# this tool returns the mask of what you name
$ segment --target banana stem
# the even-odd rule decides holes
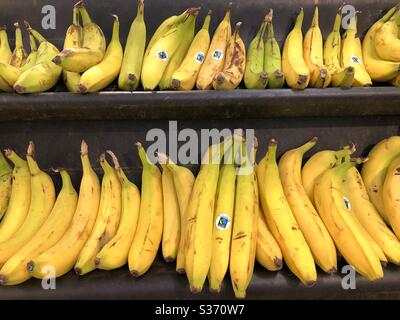
[[[70,175],[68,173],[65,169],[61,169],[60,172],[61,177],[62,181],[62,188],[65,189],[73,189],[73,186]]]
[[[297,149],[297,150],[303,154],[304,154],[314,147],[316,144],[318,140],[318,138],[317,137],[313,137],[313,138],[302,146]]]
[[[14,25],[16,29],[15,32],[15,48],[22,48],[23,46],[22,34],[21,29],[18,22],[15,22]]]
[[[111,41],[114,42],[118,42],[120,41],[119,36],[120,24],[119,19],[117,15],[112,15],[114,18],[115,19],[113,23],[113,28],[112,37]]]
[[[301,8],[299,13],[296,19],[295,28],[295,29],[299,29],[301,30],[303,24],[304,18],[304,10],[305,9]]]
[[[36,40],[40,43],[47,41],[39,32],[31,27],[28,21],[25,20],[24,23],[29,33],[33,35]]]
[[[136,146],[138,150],[139,157],[143,166],[143,167],[147,167],[152,165],[152,164],[148,158],[146,153],[143,147],[139,141],[138,143],[137,141]]]
[[[229,22],[231,18],[231,10],[233,6],[233,2],[231,2],[228,4],[228,8],[223,20],[227,22]]]
[[[333,29],[333,32],[339,33],[340,31],[341,23],[342,21],[342,17],[341,8],[336,15]]]
[[[209,10],[207,16],[206,16],[203,24],[202,29],[209,30],[209,27],[211,18],[212,10]]]
[[[74,6],[73,11],[73,18],[72,20],[74,25],[78,26],[80,25],[79,20],[79,8]]]
[[[30,35],[29,33],[30,46],[31,52],[36,52],[37,50],[37,45],[36,40],[31,33]]]
[[[5,152],[5,156],[11,161],[13,162],[13,163],[17,168],[22,167],[26,165],[26,161],[24,160],[16,154],[13,150],[9,149],[7,149],[3,152]]]
[[[110,155],[112,159],[114,166],[115,169],[117,170],[121,169],[118,159],[115,154],[111,150],[107,150],[106,153]]]
[[[278,143],[275,139],[271,139],[268,146],[268,149],[266,157],[267,158],[267,162],[275,162],[276,160],[277,147]]]
[[[104,172],[104,174],[108,174],[112,172],[113,171],[113,167],[111,167],[111,166],[106,159],[105,153],[104,153],[102,154],[101,154],[99,159],[100,165],[102,168]]]
[[[318,27],[319,25],[319,13],[318,0],[315,0],[314,6],[315,6],[313,18],[312,23],[312,28]]]
[[[84,6],[80,6],[82,7],[79,7],[79,11],[81,15],[83,26],[87,25],[91,23],[92,23],[92,21],[85,7]]]
[[[144,18],[144,0],[138,0],[137,14],[137,18],[140,18],[142,21]]]
[[[9,164],[2,153],[0,151],[0,174],[3,175],[3,174],[11,172],[12,170],[11,166]]]

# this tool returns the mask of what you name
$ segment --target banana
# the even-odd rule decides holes
[[[362,56],[362,48],[361,41],[357,33],[357,14],[351,18],[349,27],[348,28],[343,36],[342,43],[342,49],[341,60],[343,68],[353,67],[355,72],[353,84],[353,87],[363,87],[372,85],[372,80],[367,71],[364,64]]]
[[[121,212],[121,185],[115,169],[106,161],[105,154],[100,155],[100,164],[104,172],[101,188],[101,196],[99,208],[94,226],[88,239],[80,252],[79,256],[74,268],[76,274],[80,275],[84,275],[96,268],[95,261],[95,257],[99,252],[110,240],[115,234],[119,224]]]
[[[297,17],[295,25],[293,29],[286,38],[283,50],[282,61],[282,68],[285,75],[288,86],[292,88],[301,90],[307,88],[310,81],[310,71],[304,59],[303,54],[303,39],[302,30],[301,30],[304,18],[304,11],[302,7]]]
[[[37,56],[38,55],[36,39],[34,38],[32,34],[29,34],[30,46],[31,51],[30,52],[24,65],[20,68],[19,69],[20,73],[22,73],[27,70],[34,66],[36,64]]]
[[[378,55],[381,59],[391,61],[398,63],[400,62],[400,47],[399,30],[398,26],[400,23],[400,12],[399,7],[395,8],[396,12],[376,30],[375,37],[375,48]]]
[[[12,54],[12,52],[10,48],[9,43],[6,26],[5,25],[0,27],[0,62],[9,64]]]
[[[158,153],[159,162],[162,168],[162,181],[163,203],[163,220],[162,253],[166,262],[172,262],[176,259],[180,241],[181,234],[180,223],[180,211],[177,192],[174,184],[173,175],[167,164],[169,161],[167,155],[160,153]]]
[[[149,90],[153,90],[158,86],[167,67],[181,43],[181,40],[186,33],[193,27],[193,22],[197,16],[198,8],[194,8],[187,11],[187,17],[182,23],[175,25],[158,39],[151,48],[148,53],[144,58],[141,77],[144,89]]]
[[[277,142],[273,138],[269,143],[267,154],[259,164],[257,168],[257,175],[261,202],[267,223],[282,252],[285,261],[289,268],[300,280],[304,285],[309,286],[313,285],[317,279],[316,269],[313,257],[309,247],[294,217],[284,192],[279,174],[279,170],[276,161]]]
[[[336,249],[332,239],[314,207],[308,197],[302,184],[301,175],[301,170],[302,160],[305,153],[315,146],[318,138],[314,138],[299,148],[291,150],[285,153],[281,158],[278,166],[283,189],[287,200],[294,216],[310,248],[312,254],[316,263],[324,272],[333,273],[337,271],[337,262]]]
[[[96,23],[92,21],[82,1],[80,1],[75,6],[79,8],[83,26],[82,33],[83,34],[82,45],[80,48],[70,48],[62,50],[53,60],[54,63],[62,67],[64,70],[74,72],[81,73],[98,64],[103,60],[106,49],[106,41],[103,33],[100,27]]]
[[[399,185],[400,159],[399,155],[391,162],[388,168],[385,180],[383,186],[383,191],[382,195],[384,208],[389,221],[392,228],[398,239],[400,239],[400,216],[398,203]]]
[[[177,254],[176,271],[181,274],[185,273],[185,249],[186,245],[185,243],[187,236],[187,223],[186,210],[190,197],[195,179],[193,173],[188,169],[182,166],[179,166],[173,163],[169,157],[167,165],[172,174],[175,188],[177,193],[180,215],[180,228],[181,232],[180,241]]]
[[[0,265],[3,266],[5,262],[27,243],[29,242],[49,216],[55,202],[55,190],[53,182],[49,175],[41,170],[33,157],[35,150],[33,142],[30,141],[27,153],[27,159],[28,165],[31,175],[31,197],[29,210],[23,223],[10,239],[7,240],[0,243]]]
[[[90,164],[88,153],[88,146],[85,141],[82,141],[81,148],[81,160],[83,168],[83,176],[81,182],[77,206],[70,225],[59,241],[53,246],[38,256],[29,261],[27,265],[28,270],[33,277],[41,279],[47,275],[45,267],[50,265],[54,267],[55,276],[58,277],[63,275],[72,269],[85,243],[89,237],[95,222],[99,207],[100,197],[100,184],[97,176]]]
[[[310,28],[307,32],[304,38],[303,49],[303,53],[304,59],[310,71],[310,86],[316,88],[325,88],[329,86],[331,82],[331,76],[329,71],[324,64],[324,57],[323,42],[322,33],[319,26],[319,15],[318,0],[314,0],[314,15],[312,20],[312,24]]]
[[[23,44],[22,33],[18,22],[15,22],[14,25],[16,29],[15,32],[15,48],[10,59],[9,64],[17,68],[19,68],[23,66],[24,65],[28,55],[25,49]]]
[[[362,47],[363,49],[363,56],[365,64],[366,69],[373,81],[380,82],[385,82],[391,80],[400,74],[400,60],[396,62],[388,61],[380,58],[377,52],[377,44],[376,39],[377,31],[392,17],[396,10],[396,6],[390,10],[368,30],[367,34],[364,38]]]
[[[140,143],[136,143],[143,168],[142,177],[142,185],[140,209],[138,225],[129,253],[128,259],[129,269],[132,275],[136,277],[143,275],[151,266],[157,254],[161,242],[163,227],[163,206],[162,183],[161,173],[157,167],[150,162],[144,149]]]
[[[247,89],[265,89],[267,85],[268,81],[268,74],[264,70],[264,36],[266,25],[266,23],[264,20],[257,33],[255,38],[251,41],[248,49],[247,56],[246,67],[244,75],[244,83]]]
[[[107,151],[113,159],[115,169],[119,179],[121,186],[122,201],[121,206],[121,219],[116,234],[100,251],[97,255],[95,261],[97,269],[109,270],[118,268],[126,264],[128,260],[128,255],[131,244],[136,231],[139,216],[140,202],[140,193],[136,185],[129,181],[119,164],[118,160],[112,151]]]
[[[264,70],[268,76],[268,89],[279,89],[283,87],[285,83],[285,76],[282,70],[282,61],[281,50],[277,41],[275,37],[273,25],[273,11],[271,8],[270,10],[266,17],[265,16],[267,38],[264,47]]]
[[[334,167],[337,164],[338,160],[350,155],[355,152],[355,145],[351,146],[347,146],[339,151],[325,150],[315,153],[304,165],[302,169],[301,176],[302,184],[307,195],[312,204],[315,206],[314,195],[314,191],[315,183],[318,177],[327,170]]]
[[[185,58],[180,66],[174,73],[172,77],[172,85],[173,89],[180,90],[192,90],[194,87],[201,67],[207,54],[210,43],[209,25],[210,23],[212,11],[210,10],[207,15],[205,19],[202,27],[196,35],[193,40],[187,53]]]
[[[396,157],[400,156],[400,136],[393,136],[380,142],[374,146],[368,155],[368,161],[363,165],[361,173],[364,183],[371,201],[374,205],[384,220],[389,223],[389,219],[388,214],[385,210],[383,202],[383,186],[389,165]]]
[[[258,221],[257,225],[258,227],[257,240],[256,257],[256,261],[265,268],[270,271],[278,271],[282,269],[283,264],[282,257],[282,253],[277,242],[276,241],[268,227],[261,204],[261,202],[258,207]]]
[[[201,292],[209,270],[212,256],[212,241],[213,213],[220,169],[220,163],[225,150],[231,146],[233,142],[232,136],[219,144],[214,144],[210,146],[203,158],[199,174],[197,175],[186,211],[186,217],[187,231],[185,243],[185,270],[189,283],[191,292],[196,293]]]
[[[188,28],[180,40],[180,44],[171,58],[160,80],[159,85],[159,90],[167,90],[172,89],[172,78],[175,71],[179,68],[183,61],[190,47],[194,37],[195,26],[195,22],[198,15],[198,11],[193,12],[194,19],[190,19],[190,22],[187,28]]]
[[[197,89],[204,90],[208,90],[212,88],[212,83],[215,75],[223,69],[224,65],[226,52],[231,35],[231,25],[230,21],[231,15],[231,11],[233,4],[231,1],[228,6],[228,9],[222,21],[218,26],[211,41],[205,60],[199,72],[198,77],[196,81],[196,85]]]
[[[237,88],[243,79],[246,65],[246,49],[243,41],[239,33],[242,22],[238,22],[236,25],[235,30],[228,44],[226,52],[225,62],[222,71],[216,73],[212,82],[214,89],[219,90],[232,90]]]
[[[90,68],[82,74],[80,81],[78,86],[80,93],[95,92],[105,88],[117,78],[121,67],[123,56],[123,50],[120,42],[119,33],[119,29],[120,25],[118,17],[119,16],[113,15],[114,19],[112,37],[111,41],[107,49],[103,60],[98,64]]]
[[[25,21],[26,26],[30,34],[32,34],[39,43],[36,61],[35,65],[21,74],[13,86],[16,92],[21,94],[28,93],[34,93],[46,91],[52,88],[58,81],[62,71],[62,69],[51,61],[59,51],[53,44],[49,42],[36,30],[32,29],[28,22]]]
[[[144,55],[146,42],[146,27],[144,19],[144,0],[138,0],[138,5],[136,17],[131,25],[125,47],[121,69],[118,80],[118,85],[121,90],[128,91],[135,91],[140,82],[140,77]]]
[[[76,208],[78,196],[73,186],[69,175],[66,170],[61,169],[60,172],[62,179],[62,188],[58,196],[54,207],[46,220],[40,228],[29,241],[4,264],[0,271],[0,284],[5,285],[15,285],[28,280],[31,276],[27,269],[27,263],[32,259],[36,257],[57,243],[69,226]]]
[[[254,168],[254,157],[248,154],[245,146],[242,151],[242,155],[243,159],[242,164],[238,173],[234,209],[234,217],[233,222],[229,266],[230,264],[230,274],[232,285],[236,298],[245,298],[247,288],[252,278],[253,274],[257,244],[258,207],[259,203],[257,179]],[[254,154],[254,148],[258,148],[256,139],[253,144],[250,152]]]
[[[21,158],[12,150],[6,148],[5,153],[6,157],[15,165],[12,174],[12,185],[11,194],[7,210],[0,224],[0,243],[1,243],[9,239],[13,236],[23,223],[28,213],[31,199],[31,174],[27,162]]]
[[[79,17],[79,11],[78,7],[74,6],[73,11],[73,22],[68,28],[65,36],[63,49],[74,48],[79,48],[81,44],[82,27],[80,26]],[[62,73],[64,83],[68,90],[75,93],[79,92],[78,86],[79,84],[81,75],[79,73],[63,70]]]
[[[336,246],[346,261],[356,269],[356,271],[367,278],[371,281],[377,280],[383,278],[383,272],[380,260],[369,240],[368,234],[357,220],[354,215],[350,214],[346,198],[340,188],[340,182],[343,178],[345,174],[354,164],[348,161],[334,168],[326,170],[317,180],[314,190],[315,203],[318,211],[324,223],[334,240]]]
[[[12,190],[12,174],[13,170],[12,169],[4,157],[2,153],[0,153],[0,222],[8,208]]]
[[[366,189],[359,172],[354,166],[347,171],[341,184],[342,192],[350,202],[352,211],[361,224],[379,246],[389,261],[398,265],[400,264],[400,243],[392,231],[387,226],[372,203],[371,203]]]
[[[10,64],[0,62],[0,75],[1,79],[5,82],[8,87],[12,88],[20,76],[21,72],[19,68],[15,67]],[[5,91],[7,90],[2,90]]]
[[[231,244],[232,224],[235,204],[236,176],[236,170],[234,161],[235,153],[232,147],[232,151],[227,153],[229,159],[225,159],[224,163],[221,167],[219,175],[216,193],[215,200],[212,236],[212,253],[210,267],[208,274],[209,288],[211,292],[220,292],[222,283],[229,266],[230,248]]]

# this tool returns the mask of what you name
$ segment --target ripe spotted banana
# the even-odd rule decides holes
[[[378,55],[381,59],[394,62],[399,63],[400,59],[400,44],[399,33],[400,15],[400,11],[397,6],[395,13],[377,29],[375,36],[375,45],[376,51]]]
[[[4,157],[2,153],[0,153],[0,222],[7,210],[9,203],[11,195],[12,189],[12,179],[13,173],[12,175],[13,170],[12,169]]]
[[[20,74],[34,66],[36,63],[38,54],[38,50],[36,41],[35,37],[31,34],[29,34],[30,46],[31,52],[30,52],[24,65],[20,68],[19,69]]]
[[[28,55],[25,49],[23,44],[22,33],[18,22],[15,22],[14,25],[16,29],[15,32],[15,48],[10,59],[9,64],[17,68],[18,68],[22,67],[25,63]]]

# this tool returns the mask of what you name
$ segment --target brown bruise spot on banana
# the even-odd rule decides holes
[[[274,260],[273,260],[275,267],[276,265],[277,270],[281,270],[283,266],[283,262],[282,259],[278,258],[279,257],[274,257]]]
[[[396,176],[400,175],[400,167],[396,168],[394,175]]]
[[[235,237],[234,236],[233,240],[237,240],[247,237],[247,234],[244,232],[240,232],[238,233],[237,233]]]

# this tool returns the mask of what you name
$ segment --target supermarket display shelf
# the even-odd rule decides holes
[[[373,87],[371,88],[355,88],[348,90],[331,88],[327,89],[309,89],[302,91],[295,91],[290,89],[270,90],[248,90],[242,89],[231,91],[202,91],[180,92],[169,91],[157,92],[133,92],[107,91],[96,94],[84,95],[62,92],[52,92],[28,95],[0,94],[0,121],[17,120],[127,120],[196,119],[230,119],[253,118],[257,119],[287,117],[318,117],[371,116],[389,116],[400,115],[400,89],[392,87]]]

